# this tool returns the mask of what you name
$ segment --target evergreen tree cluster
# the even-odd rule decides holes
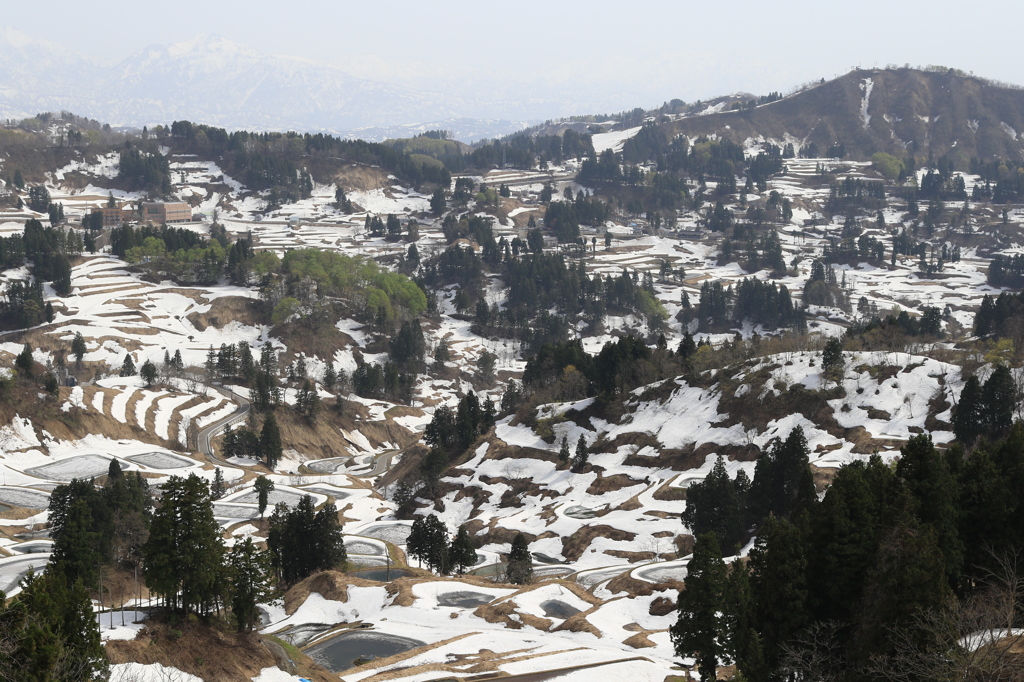
[[[143,151],[134,147],[129,147],[121,151],[118,166],[118,180],[122,181],[128,189],[144,191],[163,196],[169,195],[172,188],[171,184],[169,163],[166,156],[158,151]]]
[[[359,164],[379,166],[416,187],[425,182],[448,187],[451,181],[450,173],[443,165],[431,159],[401,151],[385,144],[345,139],[320,133],[258,133],[241,130],[230,132],[220,128],[177,120],[170,126],[170,140],[176,152],[211,154],[220,157],[222,168],[250,188],[275,190],[282,200],[288,195],[298,198],[306,197],[313,186],[308,172],[300,171],[302,167],[323,167],[325,171],[339,164]]]
[[[997,338],[1013,336],[1018,323],[1024,315],[1024,293],[1001,292],[994,300],[989,294],[983,297],[979,310],[975,313],[974,330],[979,337],[993,337]]]
[[[954,433],[961,442],[970,446],[980,437],[994,439],[1002,436],[1010,429],[1014,418],[1014,408],[1018,401],[1017,388],[1009,370],[1005,365],[999,364],[983,385],[976,374],[972,374],[966,381],[958,403],[953,410],[952,420]]]
[[[52,491],[49,503],[50,535],[54,543],[50,567],[66,576],[69,585],[79,580],[89,587],[96,586],[100,566],[114,564],[127,567],[138,565],[142,558],[143,547],[149,531],[152,502],[148,483],[137,471],[127,476],[123,473],[117,460],[111,460],[107,479],[103,487],[96,487],[91,480],[75,479],[67,484],[59,485]]]
[[[990,262],[987,277],[988,284],[995,287],[1002,287],[1019,288],[1024,287],[1024,254],[1017,254],[1009,255],[995,254]]]
[[[304,495],[294,508],[290,509],[283,503],[279,503],[271,516],[267,542],[271,563],[280,583],[291,586],[318,571],[333,569],[346,570],[347,556],[337,510],[333,503],[327,504],[316,511],[312,496]]]
[[[279,427],[273,413],[269,413],[264,420],[263,426],[258,434],[254,431],[244,426],[236,429],[229,429],[225,433],[221,447],[223,456],[227,458],[234,457],[262,460],[271,471],[275,468],[283,453],[283,447]]]
[[[805,455],[783,454],[793,435],[763,467],[760,461],[743,507],[744,480],[730,481],[720,461],[704,483],[688,488],[686,519],[698,536],[671,635],[678,655],[697,658],[703,680],[714,680],[717,666],[735,662],[744,680],[827,679],[863,680],[886,679],[1003,679],[984,672],[1000,650],[963,657],[962,638],[980,628],[1007,627],[1006,612],[991,608],[958,621],[966,603],[1004,588],[1010,596],[1019,586],[1000,583],[999,570],[1024,541],[1017,518],[1024,498],[1024,425],[1017,424],[1004,440],[966,455],[959,447],[940,452],[927,436],[915,436],[903,449],[895,467],[876,457],[842,467],[819,502],[814,492]],[[728,555],[753,529],[735,521],[745,510],[760,519],[749,559],[723,563],[721,545]],[[921,661],[927,661],[932,674],[915,677]]]
[[[884,207],[885,201],[885,195],[884,182],[851,177],[848,176],[840,182],[831,183],[829,197],[825,203],[825,210],[831,214],[844,213],[849,214],[860,209],[876,210]]]
[[[407,542],[406,548],[409,555],[425,565],[432,571],[445,575],[452,573],[462,574],[477,563],[477,555],[465,526],[461,526],[455,536],[449,542],[449,533],[445,523],[432,514],[418,516],[414,521]]]

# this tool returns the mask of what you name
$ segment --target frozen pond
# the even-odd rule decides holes
[[[546,567],[535,567],[532,574],[536,577],[544,578],[570,575],[575,572],[573,568],[566,566],[550,566]]]
[[[305,466],[314,472],[326,474],[334,473],[340,468],[347,466],[353,459],[349,457],[344,457],[340,458],[334,458],[310,461],[305,462]]]
[[[615,577],[623,573],[628,567],[622,567],[590,572],[577,576],[576,582],[581,585],[588,588]]]
[[[130,456],[126,457],[127,460],[146,467],[156,469],[169,469],[184,468],[196,465],[198,463],[188,458],[170,453],[158,452],[152,452],[143,454]]]
[[[401,568],[375,568],[352,571],[348,575],[374,581],[386,582],[411,575],[409,572],[402,569]]]
[[[238,519],[251,519],[259,516],[258,508],[254,506],[235,505],[227,503],[214,503],[213,508],[215,517]]]
[[[41,478],[62,481],[69,481],[76,478],[90,478],[106,474],[109,469],[110,457],[94,454],[90,454],[67,458],[59,461],[25,470],[25,473]]]
[[[289,628],[283,632],[274,635],[298,647],[303,646],[318,634],[330,629],[333,626],[329,624],[313,623],[306,623]]]
[[[359,534],[392,543],[398,545],[405,545],[412,526],[395,522],[394,524],[379,524],[371,526],[359,532]]]
[[[11,507],[21,507],[29,509],[41,510],[48,508],[49,500],[49,496],[45,493],[28,489],[15,487],[0,487],[0,502]]]
[[[564,620],[573,615],[580,613],[579,609],[559,600],[546,600],[540,604],[546,616]]]
[[[351,493],[332,486],[324,485],[320,486],[314,485],[302,487],[302,490],[305,491],[335,498],[337,500],[345,499],[351,495]]]
[[[384,549],[378,544],[359,540],[345,541],[346,551],[350,554],[380,556],[384,556]]]
[[[28,573],[31,568],[37,571],[48,564],[49,554],[31,554],[31,555],[8,558],[0,562],[0,590],[9,596],[12,590],[16,589],[23,576]]]
[[[438,597],[438,604],[441,606],[465,608],[473,608],[490,603],[495,597],[482,593],[467,591],[458,591],[444,594]]]
[[[354,631],[330,639],[314,646],[304,652],[319,664],[336,673],[351,669],[359,659],[368,660],[387,657],[407,651],[420,646],[424,646],[425,642],[409,638],[370,631]]]
[[[288,490],[275,489],[268,494],[268,509],[280,502],[293,506],[297,505],[304,495]],[[252,490],[227,500],[233,503],[258,504],[259,496],[255,490]]]
[[[577,506],[570,507],[564,512],[567,517],[579,520],[584,520],[596,518],[596,512],[589,508],[577,505]]]
[[[685,578],[687,574],[687,566],[683,564],[674,564],[664,566],[656,565],[649,567],[636,569],[633,574],[633,577],[646,581],[654,583],[659,583],[669,581],[677,581],[682,582]]]
[[[53,542],[46,540],[36,540],[22,543],[8,547],[12,550],[24,554],[48,554],[52,552]]]

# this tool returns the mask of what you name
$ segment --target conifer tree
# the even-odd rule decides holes
[[[506,572],[507,579],[510,583],[521,585],[529,584],[532,580],[532,559],[525,536],[520,532],[514,537],[508,557]]]
[[[268,505],[269,495],[275,488],[275,484],[269,479],[261,475],[254,480],[254,489],[257,493],[258,499],[258,509],[262,520],[266,509]]]
[[[267,466],[271,471],[275,468],[283,453],[282,443],[279,429],[274,415],[271,413],[266,416],[260,435],[260,451],[265,460]]]
[[[15,363],[15,367],[28,378],[33,377],[33,369],[34,361],[31,346],[27,343],[25,343],[22,350],[16,358]]]
[[[563,436],[560,447],[559,454],[559,458],[560,462],[567,463],[570,458],[570,450],[568,442],[567,436]]]
[[[338,568],[345,570],[347,559],[343,536],[337,517],[338,513],[334,504],[326,504],[317,512],[311,496],[304,495],[294,509],[289,510],[286,504],[279,502],[270,518],[270,527],[267,542],[272,564],[279,573],[281,581],[288,585],[298,582],[317,571]]]
[[[214,607],[223,588],[223,564],[224,548],[219,525],[214,517],[212,503],[207,482],[192,473],[187,479],[173,476],[162,486],[161,505],[154,514],[149,537],[143,549],[146,585],[153,592],[164,597],[169,607],[184,612],[196,611],[206,614]]]
[[[79,580],[88,585],[95,585],[100,564],[103,558],[97,548],[100,543],[99,534],[93,530],[94,522],[90,507],[86,499],[78,498],[72,502],[63,521],[60,533],[55,536],[51,559],[51,568],[65,577],[69,585]]]
[[[32,572],[21,582],[22,592],[7,605],[0,591],[0,631],[3,635],[3,647],[0,651],[0,679],[39,682],[52,680],[65,682],[107,678],[108,662],[88,590],[80,581],[69,585],[59,572],[49,570],[40,576]]]
[[[212,499],[217,500],[224,496],[226,490],[224,480],[223,473],[220,467],[215,467],[215,473],[213,482],[211,488],[211,495]],[[261,511],[261,517],[262,515],[262,509]]]
[[[230,555],[231,579],[231,598],[232,614],[240,632],[250,632],[259,621],[259,612],[256,604],[267,600],[271,594],[269,557],[258,549],[249,536],[242,541],[236,543]]]
[[[140,377],[143,379],[147,387],[152,387],[156,381],[158,372],[156,367],[148,358],[143,364],[139,372]]]
[[[138,373],[130,353],[127,352],[120,371],[120,377],[127,377],[134,376]]]
[[[420,562],[425,563],[430,570],[440,573],[446,573],[450,566],[448,554],[448,530],[444,523],[431,513],[417,518],[414,522],[407,543],[407,550],[410,556],[417,558]]]
[[[450,566],[456,573],[461,574],[476,564],[477,558],[476,552],[472,544],[466,527],[463,524],[459,529],[448,551],[448,558]]]
[[[976,375],[971,375],[967,380],[961,393],[959,403],[953,408],[952,423],[954,432],[958,439],[966,445],[971,445],[983,431],[983,396],[980,381]]]
[[[71,345],[71,351],[76,360],[76,365],[80,366],[87,350],[84,338],[81,332],[76,332]]]
[[[701,481],[691,484],[687,490],[687,504],[682,516],[683,522],[696,537],[713,531],[721,540],[721,544],[730,554],[743,535],[743,527],[741,503],[734,484],[728,475],[723,457],[719,456],[711,472]]]
[[[806,562],[799,530],[787,520],[771,515],[762,526],[749,560],[752,609],[754,625],[760,636],[767,668],[773,671],[778,669],[784,645],[810,621],[806,575]]]
[[[573,459],[573,468],[577,471],[582,471],[588,463],[588,448],[585,437],[581,434],[577,442]]]
[[[697,538],[685,581],[685,590],[680,592],[677,608],[678,620],[670,629],[670,634],[677,656],[697,658],[702,682],[714,682],[717,678],[717,667],[723,656],[726,631],[722,616],[727,569],[721,555],[717,538],[714,533],[705,533]]]

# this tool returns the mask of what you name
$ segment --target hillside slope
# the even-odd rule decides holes
[[[902,155],[907,149],[918,155],[932,154],[936,159],[949,152],[966,163],[971,157],[1020,159],[1024,142],[1017,131],[1024,131],[1024,91],[1003,87],[952,71],[940,72],[904,68],[889,70],[855,70],[841,77],[752,110],[741,110],[686,117],[663,125],[669,132],[693,137],[713,134],[741,143],[753,137],[793,143],[797,147],[814,142],[822,151],[835,142],[844,143],[849,158],[866,159],[879,150]]]

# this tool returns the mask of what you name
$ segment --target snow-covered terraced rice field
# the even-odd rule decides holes
[[[27,469],[25,473],[41,478],[60,481],[69,481],[75,478],[90,478],[106,474],[109,468],[109,463],[112,458],[107,456],[93,454],[70,457],[53,463]]]
[[[13,507],[19,507],[39,510],[47,508],[49,503],[49,495],[41,492],[25,488],[5,486],[0,488],[0,502]]]

